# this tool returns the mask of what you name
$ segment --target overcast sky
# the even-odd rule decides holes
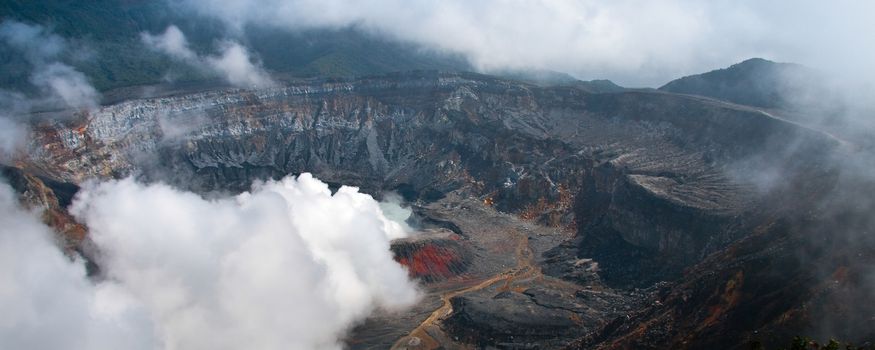
[[[248,24],[268,25],[286,29],[356,27],[369,32],[433,49],[464,54],[478,69],[535,68],[567,72],[583,79],[608,78],[628,86],[657,86],[677,77],[723,67],[750,57],[762,57],[779,61],[790,61],[854,76],[864,73],[872,77],[870,66],[875,60],[875,23],[872,19],[875,8],[874,1],[846,1],[783,0],[777,1],[737,0],[696,1],[692,0],[617,0],[605,1],[583,0],[281,0],[185,0],[186,5],[201,13],[224,20],[232,28],[241,28]]]

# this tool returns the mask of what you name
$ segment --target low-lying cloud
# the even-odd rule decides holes
[[[567,72],[584,79],[608,78],[630,86],[646,85],[655,87],[677,77],[726,66],[746,58],[758,56],[781,61],[789,61],[850,72],[875,60],[875,46],[866,34],[875,30],[870,14],[875,12],[873,3],[862,1],[732,1],[658,0],[654,1],[544,0],[505,1],[426,0],[422,1],[388,0],[357,1],[351,0],[185,0],[185,4],[199,13],[223,20],[238,31],[248,26],[272,26],[291,30],[353,27],[389,38],[419,44],[425,48],[463,54],[480,70],[534,68]]]
[[[227,40],[219,43],[219,53],[215,55],[200,56],[191,49],[185,36],[178,27],[170,25],[163,33],[155,35],[145,32],[140,34],[143,43],[152,49],[163,53],[175,59],[189,64],[196,67],[207,67],[211,70],[222,75],[224,79],[234,86],[245,88],[258,87],[267,87],[277,85],[264,70],[259,62],[253,58],[247,49],[235,41]]]
[[[198,61],[197,55],[190,49],[189,44],[186,38],[179,28],[175,26],[170,26],[165,29],[164,33],[154,35],[144,32],[140,34],[142,42],[149,47],[166,54],[175,59],[187,61]]]
[[[84,74],[73,67],[61,61],[60,55],[69,49],[67,43],[64,39],[41,26],[7,20],[0,23],[0,41],[27,59],[31,67],[29,82],[37,90],[32,95],[0,88],[0,153],[0,162],[10,158],[25,145],[27,130],[27,120],[35,107],[42,109],[63,109],[86,110],[96,108],[99,103],[100,95]]]
[[[31,80],[34,85],[55,96],[67,107],[74,107],[90,109],[97,107],[99,96],[98,92],[92,86],[84,74],[65,64],[58,62],[53,62],[43,67],[33,75]]]
[[[89,236],[100,253],[96,259],[103,272],[103,280],[95,284],[87,281],[81,261],[68,261],[49,240],[49,230],[32,216],[22,216],[7,186],[0,191],[2,255],[3,282],[0,297],[3,314],[18,316],[0,322],[0,348],[84,348],[243,349],[340,349],[342,335],[376,309],[396,310],[413,304],[419,295],[406,270],[393,260],[389,241],[409,234],[399,224],[385,218],[374,199],[350,187],[342,187],[333,196],[327,185],[307,174],[254,184],[252,191],[230,198],[210,200],[160,184],[144,185],[130,179],[85,184],[70,208],[75,217],[89,227]]]
[[[25,135],[27,135],[28,129],[21,123],[17,122],[12,118],[0,116],[0,161],[10,158],[14,155],[16,151],[22,149],[25,144]]]
[[[60,60],[60,54],[69,49],[66,41],[58,35],[52,33],[42,26],[27,24],[15,21],[8,20],[0,23],[0,39],[23,55],[34,68],[29,81],[40,90],[41,95],[35,97],[41,106],[53,106],[59,108],[93,108],[98,105],[100,96],[83,73]]]

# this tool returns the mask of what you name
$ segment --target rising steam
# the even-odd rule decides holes
[[[81,261],[69,261],[50,243],[48,229],[17,209],[9,189],[3,185],[0,202],[3,206],[2,254],[4,273],[0,304],[5,315],[22,315],[0,323],[0,348],[54,348],[69,341],[83,349],[132,347],[175,349],[338,349],[344,332],[378,308],[392,310],[408,306],[417,300],[417,292],[406,271],[393,260],[388,241],[407,235],[402,226],[385,218],[375,200],[351,187],[343,187],[333,196],[327,185],[305,173],[299,177],[254,184],[252,191],[230,198],[210,200],[163,185],[143,185],[131,179],[86,184],[71,207],[72,213],[90,228],[90,236],[100,252],[98,262],[103,270],[103,280],[95,285],[86,280]]]
[[[269,87],[276,84],[264,70],[259,62],[255,60],[246,48],[235,41],[227,40],[220,43],[219,48],[219,53],[215,55],[200,56],[191,49],[185,36],[178,27],[171,25],[161,34],[155,35],[145,32],[141,34],[141,39],[144,44],[152,49],[163,53],[175,59],[189,64],[195,67],[207,67],[211,70],[222,75],[227,82],[235,86],[245,88],[256,87]]]
[[[60,61],[60,54],[69,49],[66,41],[59,36],[38,25],[32,25],[14,21],[5,21],[0,24],[0,39],[26,58],[33,68],[29,82],[40,91],[40,96],[35,97],[40,104],[52,106],[58,108],[95,108],[98,104],[100,95],[91,85],[85,75],[69,65]]]
[[[0,183],[0,314],[5,315],[0,321],[0,349],[70,349],[74,350],[153,349],[151,328],[147,315],[130,302],[110,283],[93,284],[87,279],[84,263],[79,259],[72,261],[61,253],[52,239],[54,233],[37,219],[37,213],[27,212],[19,207],[12,189],[4,183]]]

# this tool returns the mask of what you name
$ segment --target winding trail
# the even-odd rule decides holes
[[[436,349],[442,346],[441,342],[435,339],[429,334],[428,329],[440,330],[439,322],[449,316],[453,312],[451,301],[454,297],[488,288],[499,282],[504,282],[507,286],[517,279],[533,278],[541,275],[541,270],[534,263],[534,255],[528,243],[528,235],[515,230],[517,242],[516,254],[517,266],[494,275],[472,286],[445,292],[441,295],[442,306],[433,311],[428,317],[406,336],[402,337],[390,349],[397,350],[420,349]]]

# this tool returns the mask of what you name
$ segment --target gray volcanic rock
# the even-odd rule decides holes
[[[688,269],[675,284],[667,286],[650,296],[651,303],[627,317],[617,319],[598,331],[573,343],[569,348],[580,349],[608,349],[625,348],[648,349],[678,348],[697,349],[748,349],[751,342],[758,342],[771,349],[785,345],[787,339],[803,334],[819,339],[835,338],[860,344],[870,343],[875,336],[872,330],[875,296],[872,284],[868,282],[875,255],[871,238],[868,233],[873,224],[868,205],[861,205],[856,196],[838,191],[821,193],[825,198],[800,201],[800,206],[776,221],[765,221],[753,229],[750,234]],[[854,182],[855,190],[872,191],[874,183]]]
[[[633,305],[629,297],[613,293],[589,289],[580,290],[572,294],[544,286],[537,286],[521,291],[502,291],[490,297],[479,295],[468,295],[456,297],[451,300],[454,312],[445,322],[446,327],[454,334],[467,339],[472,343],[483,346],[494,344],[506,348],[553,348],[567,345],[569,336],[596,330],[609,320],[628,313]]]
[[[513,343],[525,344],[530,343],[539,343],[543,344],[548,341],[577,332],[580,325],[574,321],[573,312],[562,308],[546,307],[535,303],[531,297],[522,293],[512,292],[502,292],[490,298],[467,296],[453,298],[452,303],[454,312],[452,317],[446,321],[453,333],[470,338],[473,342],[481,345],[492,344],[500,344],[506,346]]]
[[[58,233],[57,241],[68,254],[80,249],[86,235],[86,228],[77,222],[66,210],[79,188],[73,184],[61,183],[27,173],[15,168],[0,165],[0,178],[4,183],[8,183],[17,194],[21,203],[25,208],[40,212],[42,221]]]
[[[35,124],[27,158],[16,161],[24,170],[60,181],[76,183],[92,177],[138,176],[146,181],[163,181],[200,192],[245,190],[253,180],[307,172],[333,184],[357,185],[370,194],[394,189],[410,201],[428,209],[424,218],[454,232],[460,240],[397,244],[398,256],[421,264],[421,271],[443,287],[505,276],[526,277],[513,289],[499,292],[492,286],[453,297],[444,326],[451,334],[475,344],[537,343],[554,336],[557,346],[599,329],[606,340],[628,328],[610,321],[627,315],[649,292],[626,298],[611,288],[660,287],[659,281],[693,278],[683,274],[775,222],[802,211],[800,203],[809,203],[836,184],[837,165],[832,159],[844,144],[828,135],[777,119],[758,110],[699,98],[654,91],[595,93],[577,86],[543,87],[467,73],[416,72],[350,80],[318,80],[266,90],[224,90],[123,102],[62,122]],[[519,220],[574,235],[560,246],[528,230]],[[781,316],[777,311],[745,327],[761,327]],[[714,290],[719,279],[701,278],[701,291]],[[538,277],[551,281],[537,290]],[[495,214],[494,210],[515,215],[514,219]],[[470,281],[454,275],[471,273]],[[425,248],[424,261],[416,255]],[[696,302],[684,307],[704,307]]]
[[[572,87],[543,88],[471,74],[418,73],[339,82],[317,81],[310,84],[258,91],[229,90],[127,102],[107,107],[74,121],[38,127],[25,167],[57,179],[74,182],[87,178],[139,174],[148,179],[160,179],[200,191],[247,188],[252,180],[308,171],[329,182],[357,185],[368,191],[403,188],[419,196],[465,187],[490,198],[500,210],[529,214],[540,221],[581,228],[597,223],[637,249],[671,258],[673,265],[686,266],[738,236],[720,227],[753,206],[757,198],[755,177],[735,176],[727,168],[793,167],[819,172],[819,159],[837,144],[827,136],[777,120],[756,111],[672,95],[644,92],[594,94]],[[600,233],[580,232],[586,238]]]

